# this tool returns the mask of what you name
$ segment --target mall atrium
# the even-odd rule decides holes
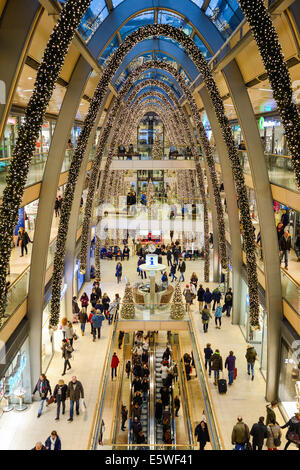
[[[148,450],[162,452],[204,450],[300,450],[300,161],[300,0],[0,0],[0,450],[91,450],[112,453]]]

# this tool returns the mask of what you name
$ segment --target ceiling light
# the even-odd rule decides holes
[[[30,89],[26,90],[23,90],[23,92],[32,92],[33,90],[34,89]]]
[[[28,80],[32,80],[33,78],[32,77],[28,77]]]
[[[257,89],[261,91],[272,92],[273,94],[273,90],[272,89],[259,88]]]

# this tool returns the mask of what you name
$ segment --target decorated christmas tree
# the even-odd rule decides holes
[[[185,308],[183,303],[182,296],[181,288],[179,282],[175,285],[175,289],[171,305],[170,316],[173,319],[183,319],[185,315]]]
[[[129,281],[126,285],[121,310],[121,317],[124,319],[131,319],[135,317],[135,308],[132,290]]]
[[[153,184],[151,178],[148,183],[147,194],[147,203],[146,201],[149,217],[150,218],[151,218],[153,213],[153,209],[155,202],[155,196]]]
[[[155,137],[154,142],[152,149],[152,154],[151,156],[153,160],[162,160],[164,157],[163,151],[161,143],[159,134],[157,133]]]

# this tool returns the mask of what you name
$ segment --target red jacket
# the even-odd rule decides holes
[[[112,359],[111,364],[111,368],[116,368],[118,365],[120,361],[119,360],[117,356],[113,356]]]

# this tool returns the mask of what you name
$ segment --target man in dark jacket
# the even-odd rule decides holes
[[[260,417],[258,423],[254,424],[253,425],[250,432],[251,436],[253,436],[253,443],[252,441],[253,450],[262,450],[264,442],[264,440],[268,435],[267,431],[267,427],[264,423],[264,417]]]
[[[168,249],[167,253],[167,257],[168,267],[169,265],[172,266],[172,253],[170,249]]]
[[[186,264],[184,260],[180,259],[180,260],[179,264],[178,269],[180,272],[179,282],[181,279],[183,283],[184,281],[184,273],[186,270]]]
[[[78,316],[81,327],[82,335],[83,336],[85,332],[86,323],[88,322],[88,316],[86,312],[81,310]]]
[[[217,287],[213,290],[212,295],[213,303],[213,307],[212,309],[214,312],[216,304],[219,304],[221,299],[222,295],[220,291],[219,287]]]
[[[95,342],[96,338],[96,329],[98,332],[98,339],[100,339],[101,335],[101,330],[102,324],[105,319],[104,315],[98,310],[96,310],[96,312],[93,316],[91,320],[93,327],[93,342]]]
[[[203,308],[204,300],[204,295],[205,291],[202,285],[200,283],[199,290],[198,288],[197,294],[199,305],[199,312],[201,312]]]
[[[280,265],[282,262],[284,256],[285,264],[285,268],[287,271],[288,267],[288,255],[290,251],[291,247],[291,237],[288,231],[289,230],[285,230],[279,241],[280,257]]]
[[[211,345],[208,343],[204,349],[205,361],[205,368],[207,371],[207,365],[209,365],[209,376],[211,376],[211,366],[210,359],[213,354],[213,350],[211,349]]]
[[[160,388],[160,390],[161,398],[163,406],[167,406],[169,403],[169,391],[167,387],[165,386],[164,386]]]
[[[230,351],[228,356],[225,361],[225,369],[227,366],[228,370],[228,377],[229,381],[228,385],[232,385],[234,378],[234,374],[236,358],[234,355],[233,351]]]
[[[230,317],[230,313],[232,308],[233,302],[233,295],[232,290],[233,289],[229,288],[225,295],[225,300],[224,304],[226,307],[226,316]]]
[[[55,387],[53,394],[55,401],[57,404],[57,415],[55,419],[59,421],[60,411],[60,407],[62,404],[62,414],[65,414],[65,403],[67,391],[67,385],[65,384],[63,380],[59,380],[57,385]]]
[[[138,417],[135,417],[132,423],[131,428],[133,432],[134,436],[135,439],[136,437],[141,430],[142,430],[142,426],[140,421],[139,421]]]
[[[214,372],[214,385],[217,385],[217,381],[219,378],[219,372],[223,370],[223,365],[222,358],[218,349],[216,349],[214,354],[210,357],[211,368]]]
[[[41,374],[39,379],[32,393],[32,398],[37,391],[38,391],[41,399],[40,406],[39,408],[37,417],[39,418],[41,416],[44,404],[47,399],[47,396],[49,392],[51,396],[51,387],[49,382],[45,375],[46,374]]]
[[[254,369],[255,361],[257,357],[257,354],[255,348],[251,345],[249,344],[247,347],[246,355],[245,355],[247,362],[247,367],[248,375],[250,375],[250,370],[251,368],[252,376],[252,380],[254,380]]]
[[[122,419],[121,430],[124,431],[125,431],[125,424],[127,420],[128,415],[128,411],[126,406],[124,405],[122,405],[121,414]]]
[[[70,398],[70,418],[67,420],[71,422],[73,421],[74,405],[75,402],[76,404],[76,414],[79,415],[79,402],[80,398],[84,398],[84,390],[82,385],[80,381],[78,381],[76,376],[73,376],[71,381],[69,382],[67,392],[67,398]]]
[[[234,450],[244,450],[244,447],[247,442],[249,442],[250,434],[249,429],[246,423],[243,422],[243,418],[239,416],[237,419],[237,424],[233,427],[232,436],[232,444],[236,446]]]

